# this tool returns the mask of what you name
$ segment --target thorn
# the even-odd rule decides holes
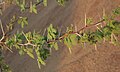
[[[76,24],[75,25],[75,30],[77,33],[78,30]]]
[[[85,26],[87,26],[87,22],[86,24],[87,20],[86,13],[85,14]]]
[[[52,54],[52,49],[50,47],[50,54]]]
[[[98,14],[101,21],[103,19],[101,18],[99,12]],[[100,22],[101,29],[103,27],[101,23]]]
[[[102,32],[102,30],[100,29],[101,28],[97,26],[99,25],[96,25],[97,29],[101,31]]]
[[[97,46],[95,43],[95,50],[98,51]]]
[[[43,33],[43,37],[44,36],[47,29],[45,28]]]
[[[112,43],[114,39],[113,38],[113,32],[111,35],[111,42],[109,43]]]
[[[37,60],[39,69],[41,69],[41,66],[38,59]]]
[[[8,50],[12,53],[14,52],[9,48],[7,47]]]
[[[78,36],[80,37],[82,36],[78,33],[74,33]]]
[[[58,36],[60,37],[62,30],[63,25],[62,27],[61,25]]]
[[[105,10],[105,9],[103,7],[103,20],[106,15]]]
[[[105,43],[106,39],[104,38],[103,42]]]
[[[113,37],[114,37],[117,42],[118,40],[114,33],[113,32]]]
[[[72,53],[72,52],[71,48],[68,48],[70,53],[71,55]]]

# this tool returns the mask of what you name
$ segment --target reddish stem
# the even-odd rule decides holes
[[[54,42],[60,40],[61,40],[68,36],[70,34],[78,34],[79,36],[79,32],[85,29],[93,26],[98,25],[105,21],[104,19],[100,21],[90,25],[87,25],[83,27],[79,30],[75,32],[72,31],[68,33],[63,34],[62,36],[53,40],[50,40],[46,42],[48,43]]]

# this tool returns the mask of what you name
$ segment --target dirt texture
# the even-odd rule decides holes
[[[37,62],[26,55],[24,56],[20,56],[14,49],[14,53],[7,52],[6,55],[5,53],[7,63],[9,64],[13,72],[120,72],[120,46],[114,46],[106,42],[105,43],[101,43],[97,44],[97,50],[95,50],[94,46],[90,45],[87,45],[83,48],[79,45],[73,47],[72,50],[72,54],[70,54],[67,48],[62,44],[59,45],[59,50],[57,51],[56,52],[53,48],[51,56],[46,60],[46,66],[42,66],[40,70],[38,67]],[[3,23],[5,24],[9,22],[9,20],[14,14],[22,16],[27,16],[29,20],[29,25],[24,28],[25,33],[26,32],[35,30],[41,33],[42,34],[45,28],[49,26],[52,23],[57,29],[57,27],[61,29],[63,33],[65,31],[66,27],[72,24],[76,26],[78,30],[82,27],[84,26],[85,13],[87,17],[91,17],[94,19],[94,23],[95,22],[99,21],[103,14],[104,11],[107,15],[110,15],[113,9],[119,6],[120,4],[120,0],[69,0],[64,7],[59,6],[55,1],[56,0],[49,0],[47,8],[42,5],[39,5],[38,8],[38,14],[34,14],[28,13],[28,11],[24,13],[20,13],[18,8],[14,6],[11,6],[7,9],[5,11],[2,18]],[[20,26],[16,24],[14,28],[14,31],[11,32],[11,34],[16,32],[17,29],[21,30]]]

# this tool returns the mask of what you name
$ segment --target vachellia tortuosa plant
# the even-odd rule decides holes
[[[28,18],[26,17],[16,16],[14,15],[11,19],[9,23],[6,27],[3,28],[3,25],[1,19],[0,22],[1,32],[2,32],[0,36],[0,66],[1,72],[11,72],[8,65],[5,63],[4,59],[3,50],[10,50],[8,51],[13,52],[12,49],[15,48],[18,50],[20,55],[28,54],[30,57],[37,60],[39,68],[40,68],[40,65],[44,65],[46,64],[45,61],[46,60],[49,55],[50,57],[51,48],[54,48],[55,50],[59,50],[58,43],[64,43],[67,47],[70,53],[72,53],[71,49],[72,47],[73,46],[77,44],[81,44],[81,46],[87,43],[94,45],[96,50],[97,50],[97,45],[95,44],[103,41],[107,41],[112,44],[117,45],[119,45],[119,41],[118,41],[117,37],[120,33],[120,22],[114,19],[120,16],[120,7],[119,7],[115,9],[114,9],[112,14],[109,16],[108,16],[104,14],[103,18],[99,21],[95,23],[93,23],[93,19],[91,18],[86,18],[85,16],[85,26],[84,26],[80,29],[76,31],[74,25],[72,25],[66,28],[66,32],[61,34],[62,33],[58,31],[60,30],[55,28],[54,27],[51,23],[47,29],[46,27],[47,33],[42,35],[35,31],[33,32],[29,32],[25,33],[24,31],[18,31],[13,35],[10,34],[10,33],[13,29],[13,27],[16,22],[21,25],[21,28],[24,28],[24,26],[28,25]],[[5,1],[9,1],[9,3],[13,4],[19,7],[21,11],[21,12],[25,12],[27,9],[32,13],[38,14],[37,13],[37,6],[40,4],[44,4],[42,5],[47,6],[48,0],[37,0],[34,2],[32,1],[26,2],[26,0],[7,0]],[[56,0],[59,5],[64,6],[65,6],[65,3],[70,0]],[[96,28],[96,30],[92,31],[85,31],[83,30],[95,26]],[[7,29],[4,29],[5,28]]]

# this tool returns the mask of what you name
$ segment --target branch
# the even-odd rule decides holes
[[[53,40],[47,41],[47,43],[55,42],[55,41],[64,39],[66,37],[70,34],[75,34],[79,36],[82,36],[78,33],[81,31],[82,31],[87,28],[94,26],[99,25],[106,20],[103,19],[100,21],[90,25],[86,25],[79,30],[75,32],[72,32],[66,33],[60,37]]]
[[[78,33],[83,30],[90,27],[94,26],[99,25],[106,20],[103,19],[102,20],[93,24],[84,26],[84,27],[77,31],[77,33]]]
[[[5,37],[5,33],[3,28],[2,21],[0,19],[0,24],[2,32],[2,39],[1,37],[0,42],[2,42],[3,41]]]

